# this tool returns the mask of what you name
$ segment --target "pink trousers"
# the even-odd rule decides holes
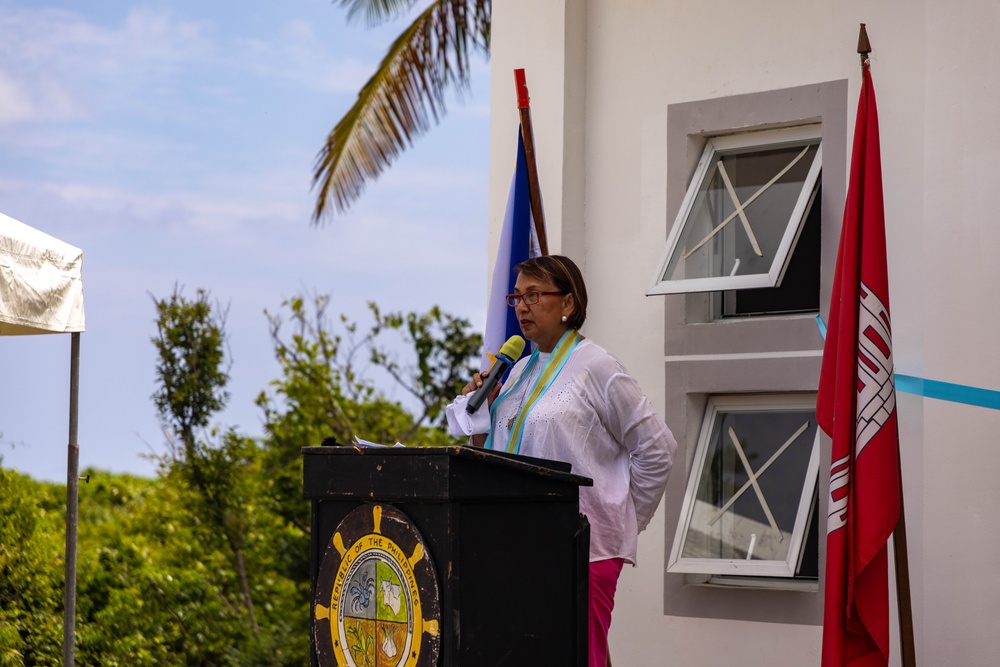
[[[625,561],[619,558],[590,562],[589,639],[589,667],[606,667],[608,651],[608,636],[618,579]]]

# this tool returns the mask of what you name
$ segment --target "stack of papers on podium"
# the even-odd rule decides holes
[[[361,439],[355,436],[355,444],[359,446],[366,447],[389,447],[387,445],[376,443]],[[406,447],[402,443],[396,442],[392,447]]]

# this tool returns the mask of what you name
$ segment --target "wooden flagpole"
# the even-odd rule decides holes
[[[530,113],[529,98],[524,69],[514,69],[518,109],[520,117],[520,129],[525,150],[528,178],[530,205],[536,233],[539,243],[541,254],[545,256],[549,255],[543,214],[533,140],[533,132]]]
[[[894,563],[899,621],[901,653],[901,662],[904,667],[915,667],[916,663],[909,570],[908,565],[908,550],[906,536],[903,485],[901,463],[900,457],[896,457],[899,464],[898,474],[900,495],[899,502],[900,513],[896,528],[893,533]],[[857,49],[860,56],[862,68],[868,63],[871,47],[864,23],[861,22]]]
[[[900,495],[900,514],[897,526],[893,533],[894,560],[897,590],[897,604],[899,616],[901,651],[902,667],[916,667],[916,662],[909,574],[908,565],[908,554],[905,523],[905,512],[903,499],[902,470],[900,465],[899,473]]]

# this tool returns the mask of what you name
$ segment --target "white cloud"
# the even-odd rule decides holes
[[[175,20],[170,14],[145,8],[135,8],[130,11],[123,23],[121,29],[112,33],[115,43],[111,47],[120,55],[128,55],[137,60],[165,62],[196,62],[203,58],[212,54],[216,46],[212,39],[214,29],[209,22]]]
[[[93,185],[80,182],[60,183],[38,183],[10,179],[0,181],[0,191],[6,204],[21,210],[35,208],[37,217],[56,227],[70,229],[86,221],[86,235],[101,236],[128,230],[148,230],[151,238],[157,234],[184,235],[206,235],[206,239],[216,235],[247,234],[263,223],[272,224],[274,220],[288,220],[290,224],[305,225],[304,201],[280,192],[263,193],[249,186],[242,194],[226,191],[216,193],[168,190],[145,192],[111,186]]]
[[[259,77],[288,83],[309,91],[331,94],[355,94],[370,76],[377,64],[375,59],[365,60],[344,54],[336,55],[328,47],[329,37],[319,38],[311,24],[301,19],[287,22],[280,30],[278,39],[241,39],[234,46],[235,56],[233,61]]]
[[[21,85],[2,70],[0,70],[0,126],[28,119],[35,114],[35,106],[27,93]]]
[[[0,10],[0,60],[5,66],[0,75],[0,100],[6,108],[0,114],[0,123],[39,121],[106,114],[123,108],[154,116],[161,107],[171,114],[183,114],[199,103],[195,89],[210,99],[223,95],[237,95],[240,87],[253,87],[252,77],[289,83],[300,89],[329,94],[352,94],[359,89],[378,62],[330,51],[331,36],[320,37],[308,20],[291,20],[264,37],[226,36],[211,21],[178,19],[169,12],[134,7],[117,25],[100,25],[79,13],[52,9]]]
[[[91,117],[134,96],[140,82],[160,77],[182,63],[194,63],[211,52],[208,24],[172,20],[168,14],[142,9],[132,10],[117,27],[100,26],[75,12],[51,9],[0,11],[0,31],[5,37],[0,43],[0,59],[5,63],[7,86],[0,87],[0,100],[5,105],[20,98],[23,112],[7,122],[42,122]],[[19,97],[7,97],[15,92]]]

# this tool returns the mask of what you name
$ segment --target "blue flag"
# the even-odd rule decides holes
[[[516,278],[512,268],[521,262],[540,255],[530,204],[527,163],[522,137],[519,128],[516,165],[508,199],[494,270],[489,299],[484,344],[483,371],[493,363],[490,355],[495,354],[509,337],[521,334],[514,310],[507,305],[505,296],[512,293]],[[527,348],[525,354],[531,353]]]

